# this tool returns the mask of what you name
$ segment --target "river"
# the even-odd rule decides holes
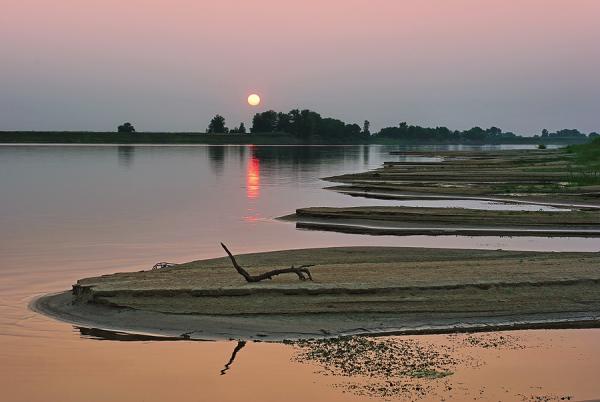
[[[509,205],[470,201],[390,201],[356,198],[322,189],[330,184],[319,178],[380,167],[384,161],[411,159],[389,153],[395,146],[168,146],[0,145],[0,385],[2,401],[237,401],[290,401],[377,400],[381,395],[361,395],[339,386],[339,377],[322,375],[319,364],[294,361],[295,348],[288,345],[263,343],[246,344],[225,376],[220,374],[236,342],[135,341],[113,340],[31,312],[26,306],[36,296],[69,288],[79,278],[115,272],[148,269],[158,261],[181,262],[223,255],[219,242],[225,242],[236,253],[283,249],[349,245],[379,245],[521,250],[600,251],[599,239],[570,238],[429,236],[379,237],[297,230],[294,224],[273,219],[307,206],[391,205],[466,206],[480,208],[515,208]],[[514,349],[471,350],[464,353],[479,356],[484,368],[470,367],[449,377],[469,389],[443,391],[460,401],[460,395],[516,398],[520,395],[574,395],[581,399],[600,398],[600,386],[593,378],[600,368],[600,331],[592,330],[516,331],[511,336],[526,347],[517,354]],[[532,383],[523,382],[522,370],[537,370]],[[448,342],[446,335],[419,338],[429,342]],[[443,388],[421,398],[438,400]],[[528,361],[524,368],[514,369],[515,362]],[[499,381],[497,375],[505,375],[508,381]]]

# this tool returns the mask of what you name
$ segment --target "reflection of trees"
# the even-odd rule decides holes
[[[225,155],[225,146],[208,146],[208,152],[211,166],[216,175],[220,175],[223,171]]]
[[[242,146],[238,147],[238,150],[240,163],[244,163],[242,162],[245,160],[246,152],[246,148],[245,146]]]
[[[258,158],[263,166],[273,164],[273,165],[282,163],[289,166],[329,163],[351,158],[358,159],[359,153],[353,148],[351,153],[349,150],[353,147],[329,146],[304,146],[294,147],[282,146],[264,147],[258,146],[253,148],[253,155]]]
[[[238,342],[232,353],[232,354],[228,362],[221,371],[221,375],[224,375],[229,370],[235,359],[238,352],[245,347],[246,343],[246,341],[238,341]]]
[[[362,147],[363,164],[366,166],[370,165],[369,164],[370,154],[370,147],[367,145],[366,145]]]
[[[298,181],[302,181],[306,179],[312,180],[319,176],[317,172],[329,165],[337,165],[346,162],[355,163],[361,159],[361,151],[360,146],[255,146],[250,148],[251,157],[256,158],[260,163],[262,175],[267,181],[269,177],[274,175],[283,176],[288,176]]]
[[[118,155],[119,165],[126,167],[131,167],[131,166],[133,162],[133,158],[135,147],[133,146],[118,146]]]
[[[260,164],[261,169],[265,172],[308,172],[313,167],[339,163],[340,161],[357,162],[361,160],[367,161],[369,157],[369,147],[353,146],[346,147],[342,146],[207,146],[211,167],[218,176],[223,172],[224,166],[237,165],[238,161],[254,159]],[[246,166],[246,162],[242,166]]]

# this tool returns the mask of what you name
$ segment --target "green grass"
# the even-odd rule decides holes
[[[570,166],[571,170],[569,182],[575,185],[579,186],[600,185],[600,138],[597,138],[587,144],[574,145],[568,146],[566,151],[574,155],[573,164]]]
[[[295,144],[299,143],[298,139],[288,134],[282,133],[232,134],[181,133],[149,132],[122,133],[112,132],[43,132],[29,131],[27,132],[0,132],[0,143],[49,143],[90,144],[275,144]]]
[[[584,144],[575,145],[571,145],[566,148],[568,152],[574,154],[576,163],[585,167],[600,168],[600,138],[597,138],[592,141],[588,143]]]
[[[197,132],[144,132],[126,133],[82,131],[0,131],[0,143],[57,143],[80,144],[216,144],[296,145],[301,145],[305,143],[301,139],[290,134],[281,132],[242,134],[209,134]],[[373,137],[369,139],[360,138],[354,139],[314,139],[309,143],[316,144],[341,144],[345,145],[356,144],[424,145],[458,144],[454,141],[447,142],[436,140],[404,140]],[[466,140],[459,143],[470,144],[535,144],[538,139],[531,137],[515,137],[517,138],[498,141],[471,142]],[[561,144],[570,143],[574,140],[557,140],[552,143]]]

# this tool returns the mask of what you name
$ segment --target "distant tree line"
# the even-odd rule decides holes
[[[255,114],[252,121],[251,133],[285,133],[293,135],[303,142],[314,142],[330,141],[334,142],[347,141],[355,142],[368,140],[370,136],[368,120],[364,122],[363,128],[356,124],[348,124],[338,119],[323,117],[318,113],[307,109],[303,110],[294,109],[287,113],[277,112],[270,110]],[[247,130],[243,123],[231,130],[227,128],[224,116],[216,114],[211,120],[207,129],[207,133],[231,133],[244,134]]]
[[[286,113],[270,110],[258,113],[253,116],[250,132],[254,134],[263,133],[284,133],[296,137],[298,142],[317,143],[329,142],[334,143],[395,142],[414,144],[468,144],[529,143],[557,142],[564,141],[583,142],[588,139],[600,137],[597,132],[585,134],[576,129],[564,129],[553,132],[543,129],[540,135],[524,137],[509,131],[505,132],[496,126],[485,129],[477,126],[467,130],[451,130],[446,127],[439,127],[431,128],[408,124],[403,122],[396,126],[383,128],[379,132],[371,134],[369,121],[365,119],[362,128],[357,124],[344,122],[338,119],[322,116],[318,113],[307,109],[302,110],[294,109]],[[213,134],[246,134],[247,130],[243,122],[231,129],[227,127],[225,118],[218,114],[211,119],[206,132]],[[118,132],[127,133],[133,133],[136,129],[128,122],[118,127]]]
[[[239,126],[232,129],[227,128],[225,118],[217,113],[211,120],[207,129],[207,133],[216,133],[225,134],[229,133],[236,134],[246,134],[246,129],[243,121]]]
[[[366,131],[356,124],[348,124],[340,120],[327,117],[323,117],[318,113],[307,109],[303,110],[294,109],[287,113],[277,112],[271,110],[255,114],[253,118],[251,131],[252,133],[275,132],[282,132],[290,134],[299,138],[306,142],[329,140],[334,141],[347,140],[351,142],[368,139],[371,134],[368,132],[369,124],[367,121],[364,126]]]
[[[542,132],[542,135],[535,135],[531,137],[524,137],[511,132],[503,132],[499,127],[492,127],[485,129],[477,127],[462,131],[456,130],[453,131],[445,127],[427,128],[419,126],[409,125],[404,122],[395,127],[390,127],[384,128],[374,135],[373,138],[392,139],[412,143],[497,143],[520,142],[542,141],[550,139],[557,140],[583,140],[597,136],[599,135],[594,132],[588,135],[581,133],[575,129],[566,129],[560,130],[555,133],[550,133],[545,128]]]
[[[592,132],[587,135],[583,133],[576,129],[566,129],[558,130],[552,133],[546,129],[542,129],[541,139],[548,138],[595,138],[600,137],[600,134],[596,132]]]

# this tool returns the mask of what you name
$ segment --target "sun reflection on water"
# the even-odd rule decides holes
[[[259,198],[260,194],[260,166],[259,161],[253,154],[248,162],[246,174],[246,188],[247,198],[251,199],[255,199]]]
[[[259,220],[259,217],[257,212],[255,203],[260,196],[260,163],[258,158],[252,153],[248,161],[246,171],[246,195],[249,202],[248,204],[246,217],[244,217],[244,221],[249,222],[255,222]]]

